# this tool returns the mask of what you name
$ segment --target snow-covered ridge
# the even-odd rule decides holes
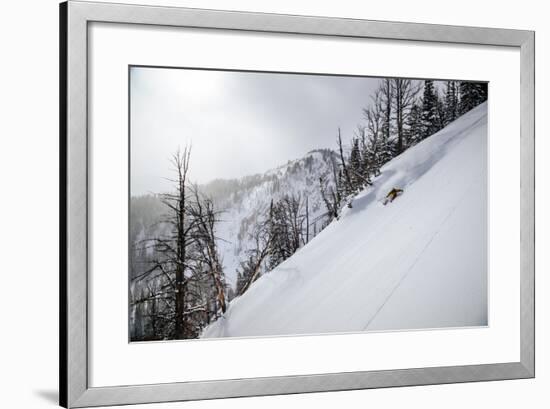
[[[252,336],[467,326],[487,326],[487,106],[485,102],[435,134],[392,160],[381,169],[381,175],[353,201],[353,208],[346,208],[338,221],[334,221],[298,252],[254,283],[244,295],[232,301],[226,314],[204,330],[202,337]],[[402,188],[405,192],[393,202],[385,206],[381,202],[392,187]]]
[[[311,231],[320,230],[324,220],[323,216],[326,212],[320,192],[319,183],[320,176],[332,181],[333,163],[336,159],[333,151],[325,149],[311,151],[302,158],[290,161],[261,175],[256,175],[245,179],[254,178],[255,182],[251,187],[243,187],[230,195],[217,201],[217,206],[223,212],[220,216],[221,221],[217,226],[218,245],[223,261],[225,275],[229,284],[234,285],[236,281],[236,273],[245,252],[253,246],[251,242],[250,233],[259,220],[267,214],[271,200],[277,201],[285,195],[300,196],[304,201],[307,196],[309,204],[310,218],[313,223]]]

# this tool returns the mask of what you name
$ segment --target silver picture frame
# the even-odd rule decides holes
[[[350,19],[205,10],[181,8],[68,1],[60,5],[60,257],[60,404],[65,407],[82,407],[301,393],[419,385],[529,378],[535,375],[534,299],[535,265],[534,249],[535,231],[535,144],[534,135],[535,35],[534,31],[373,21]],[[521,218],[520,263],[521,353],[519,361],[490,364],[339,373],[325,373],[313,375],[254,378],[212,381],[102,387],[90,387],[88,375],[89,364],[88,357],[88,130],[88,25],[92,22],[104,22],[161,26],[183,27],[326,36],[484,45],[519,48],[521,64],[520,96]]]

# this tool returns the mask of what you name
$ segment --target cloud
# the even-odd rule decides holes
[[[217,178],[236,178],[265,171],[302,156],[312,149],[334,147],[337,128],[341,127],[345,138],[350,138],[361,117],[361,109],[369,103],[370,96],[378,84],[377,78],[291,74],[258,73],[135,67],[131,71],[131,189],[133,195],[167,190],[169,185],[165,178],[170,176],[169,157],[179,148],[192,143],[193,149],[190,175],[195,182],[204,183]]]

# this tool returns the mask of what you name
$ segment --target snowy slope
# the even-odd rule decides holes
[[[232,301],[226,315],[205,329],[202,337],[280,335],[291,334],[487,325],[487,106],[483,103],[442,130],[388,163],[373,185],[354,200],[352,209],[346,209],[340,220],[333,222],[293,256],[254,283],[247,293]],[[380,203],[392,187],[404,188],[404,194],[385,207]]]

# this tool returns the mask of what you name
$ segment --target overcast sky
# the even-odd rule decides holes
[[[344,140],[349,140],[362,118],[362,108],[368,104],[371,96],[378,84],[378,79],[353,77],[213,71],[178,69],[133,67],[131,73],[131,194],[136,195],[152,192],[157,193],[169,190],[171,185],[164,178],[171,177],[169,158],[177,149],[192,144],[190,177],[193,182],[204,183],[220,178],[236,178],[257,173],[261,173],[304,155],[311,150],[319,148],[334,148],[338,126],[342,129]]]

